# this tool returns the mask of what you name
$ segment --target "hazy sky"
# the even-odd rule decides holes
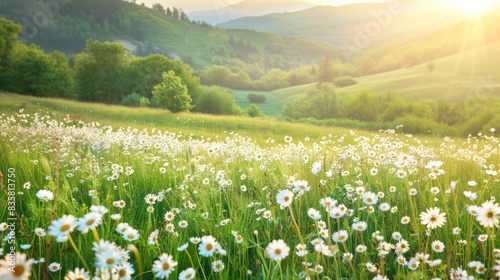
[[[174,6],[182,9],[187,12],[192,11],[200,11],[214,9],[218,7],[222,7],[240,2],[243,0],[135,0],[139,3],[144,3],[149,6],[155,3],[159,3],[166,7]],[[362,0],[364,1],[356,0],[301,0],[307,2],[318,5],[328,5],[337,6],[349,4],[359,2],[385,2],[388,0]],[[267,0],[272,1],[274,0]]]

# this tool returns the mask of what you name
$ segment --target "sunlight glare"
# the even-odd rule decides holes
[[[452,8],[460,12],[461,13],[470,17],[479,16],[485,13],[495,4],[500,3],[500,0],[443,0]]]

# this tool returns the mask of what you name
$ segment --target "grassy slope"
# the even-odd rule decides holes
[[[54,113],[61,118],[69,115],[72,119],[87,122],[97,121],[102,125],[110,125],[114,128],[123,127],[130,127],[141,129],[145,128],[149,129],[154,128],[165,131],[178,132],[196,137],[217,137],[233,131],[245,136],[256,138],[263,142],[270,137],[275,139],[290,135],[303,138],[307,136],[313,139],[317,139],[329,133],[335,135],[348,133],[347,129],[298,124],[262,119],[255,119],[247,117],[231,116],[217,116],[187,113],[177,114],[171,114],[163,110],[146,108],[130,108],[122,106],[87,103],[57,99],[39,98],[12,94],[0,93],[0,113],[9,116],[16,113],[21,107],[25,108],[24,113],[31,114],[38,113],[42,115]]]
[[[500,95],[500,64],[492,62],[492,58],[500,56],[500,40],[481,47],[454,55],[442,58],[434,61],[436,66],[435,71],[431,72],[427,69],[427,64],[418,65],[414,67],[355,78],[358,84],[340,89],[339,92],[355,92],[365,89],[369,89],[379,93],[392,91],[401,96],[414,99],[449,100],[462,100],[472,93],[481,90],[486,90],[494,94]],[[266,95],[268,102],[258,105],[266,115],[278,115],[284,103],[304,93],[309,88],[314,87],[314,84],[304,85],[259,93]],[[245,108],[250,105],[245,96],[253,91],[236,91],[238,105]]]
[[[187,22],[174,19],[160,14],[147,8],[135,5],[130,5],[126,7],[128,13],[133,18],[140,19],[141,27],[146,33],[146,38],[156,46],[182,57],[190,56],[194,58],[195,68],[201,69],[206,67],[212,65],[210,50],[212,48],[218,49],[224,47],[230,51],[229,39],[231,35],[237,40],[242,40],[250,43],[258,47],[260,51],[260,55],[267,56],[277,56],[281,54],[271,51],[266,47],[270,44],[284,46],[289,46],[290,51],[300,55],[296,56],[297,60],[305,59],[307,61],[311,61],[318,60],[327,53],[334,57],[343,57],[341,51],[331,46],[324,43],[311,41],[303,38],[290,38],[284,37],[274,34],[241,29],[235,30],[230,30],[219,28],[206,28]],[[285,59],[291,59],[290,55],[282,57]]]
[[[432,72],[428,71],[426,64],[416,66],[411,68],[398,70],[379,74],[362,77],[357,79],[358,84],[353,86],[343,88],[342,91],[356,91],[364,89],[370,89],[378,92],[393,91],[402,96],[419,99],[438,99],[457,100],[465,98],[470,94],[482,88],[488,88],[493,93],[500,94],[500,66],[496,63],[491,63],[491,57],[497,57],[500,53],[500,41],[488,45],[454,55],[435,60],[436,70]]]

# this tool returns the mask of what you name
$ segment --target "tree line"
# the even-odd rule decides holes
[[[17,36],[21,30],[21,26],[4,18],[0,18],[0,86],[0,90],[42,97],[63,97],[87,101],[138,106],[143,105],[163,107],[173,112],[192,111],[215,114],[241,114],[245,112],[235,105],[235,96],[230,90],[217,87],[202,87],[199,78],[194,76],[192,67],[180,60],[171,60],[162,54],[152,54],[145,57],[135,57],[122,44],[115,42],[99,42],[95,40],[88,40],[83,51],[68,58],[61,52],[57,51],[46,53],[34,44],[28,46],[18,40]]]
[[[486,92],[480,92],[473,94],[461,101],[427,101],[406,99],[391,92],[377,94],[369,90],[349,93],[343,92],[337,87],[331,83],[322,83],[311,89],[304,95],[284,105],[281,113],[286,119],[324,125],[347,126],[374,130],[381,129],[393,129],[399,126],[404,133],[454,135],[463,136],[474,135],[478,133],[490,133],[491,128],[500,128],[500,115],[497,114],[500,107],[500,97]]]

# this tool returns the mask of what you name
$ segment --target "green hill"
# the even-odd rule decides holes
[[[480,91],[486,91],[500,96],[500,65],[496,63],[492,63],[491,58],[500,56],[500,41],[454,55],[434,60],[435,70],[431,71],[427,68],[427,64],[422,64],[414,67],[383,73],[356,78],[357,84],[352,86],[342,88],[342,91],[358,91],[362,89],[370,89],[376,92],[394,91],[399,95],[410,98],[421,99],[432,99],[455,100],[463,99],[472,93]]]
[[[35,43],[47,51],[60,50],[70,54],[78,53],[84,48],[86,40],[90,38],[102,41],[121,41],[138,54],[145,54],[156,52],[167,54],[172,58],[181,58],[199,70],[211,64],[228,64],[235,61],[242,61],[247,64],[252,64],[266,69],[273,68],[287,69],[303,64],[317,61],[326,54],[335,57],[344,57],[341,51],[325,43],[319,43],[303,38],[290,38],[268,33],[246,30],[229,30],[211,26],[205,23],[191,21],[182,11],[176,9],[178,16],[166,15],[165,8],[158,6],[154,9],[121,0],[87,0],[71,1],[55,6],[47,6],[39,1],[31,0],[20,1],[14,0],[0,1],[0,15],[23,25],[23,31],[20,37],[25,43]],[[35,14],[44,17],[33,19]]]
[[[430,71],[426,63],[412,67],[383,73],[354,78],[358,84],[352,86],[340,88],[337,91],[347,94],[365,89],[369,89],[377,93],[394,92],[398,95],[409,99],[426,100],[446,100],[451,101],[464,99],[473,93],[479,92],[500,95],[500,64],[490,62],[492,58],[500,56],[500,41],[454,55],[434,60],[435,71]],[[267,97],[268,102],[258,105],[266,115],[278,115],[283,105],[287,102],[302,95],[309,89],[315,86],[315,84],[309,84],[266,92],[259,92]],[[248,107],[249,103],[245,96],[253,91],[236,91],[238,105],[244,108]]]
[[[271,32],[287,36],[303,36],[311,39],[328,43],[337,46],[353,46],[361,50],[368,46],[373,47],[390,44],[398,44],[416,42],[440,28],[447,27],[461,20],[454,11],[446,10],[434,2],[429,5],[427,0],[418,1],[397,1],[401,3],[390,9],[391,3],[359,3],[337,7],[329,6],[316,7],[301,11],[290,13],[278,13],[255,17],[246,17],[228,21],[218,25],[225,28],[243,28]],[[366,32],[367,27],[369,34],[372,30],[377,34],[360,35]]]

